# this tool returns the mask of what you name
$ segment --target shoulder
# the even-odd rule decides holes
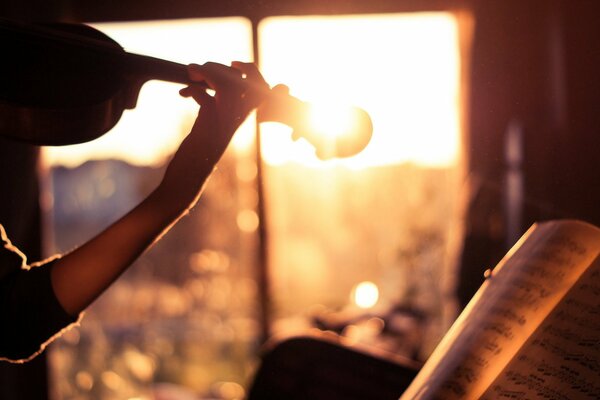
[[[0,223],[0,279],[1,279],[14,270],[23,268],[26,264],[26,256],[16,247],[12,244],[5,231],[4,227]]]

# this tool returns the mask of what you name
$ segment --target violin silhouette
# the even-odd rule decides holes
[[[189,83],[186,65],[148,56],[126,52],[118,43],[103,33],[87,25],[81,24],[26,24],[14,21],[0,20],[0,48],[3,54],[3,61],[0,66],[0,135],[39,145],[66,145],[90,141],[99,137],[111,129],[120,119],[125,109],[133,109],[142,83],[154,79],[184,84]],[[351,132],[327,140],[311,130],[307,118],[311,105],[288,94],[285,86],[279,85],[269,90],[266,103],[258,109],[258,120],[280,122],[292,127],[295,139],[303,137],[314,145],[320,158],[345,157],[359,153],[368,143],[372,134],[372,124],[369,115],[361,108],[351,107],[354,118]]]

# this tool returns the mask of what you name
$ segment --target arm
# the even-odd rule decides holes
[[[52,267],[51,278],[56,297],[65,310],[72,315],[78,314],[92,302],[115,280],[122,274],[133,261],[163,235],[197,202],[204,184],[226,148],[233,134],[251,111],[259,105],[267,86],[257,69],[251,64],[234,63],[231,68],[219,64],[207,63],[202,66],[192,65],[189,69],[191,81],[205,81],[216,92],[214,97],[209,96],[203,88],[197,85],[192,85],[182,90],[181,94],[186,97],[193,97],[201,106],[198,117],[190,133],[184,140],[168,166],[161,183],[144,201],[93,239],[56,261]]]

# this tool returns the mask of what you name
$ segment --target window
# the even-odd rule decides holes
[[[461,168],[460,135],[460,66],[457,22],[451,14],[440,13],[322,17],[268,18],[260,23],[257,36],[261,68],[269,84],[286,83],[296,97],[322,105],[357,105],[370,112],[374,125],[373,140],[362,154],[344,160],[320,161],[306,141],[291,142],[289,128],[271,123],[260,126],[264,198],[258,192],[253,119],[239,131],[195,210],[123,276],[89,310],[81,326],[65,334],[49,354],[57,398],[147,399],[159,392],[229,399],[242,398],[256,363],[261,329],[258,300],[258,205],[263,200],[266,218],[272,333],[297,333],[313,326],[337,330],[346,337],[416,357],[424,357],[447,327],[443,279],[447,276]],[[113,130],[95,142],[48,151],[47,158],[52,166],[54,251],[66,251],[84,241],[139,202],[160,179],[163,165],[193,121],[197,106],[178,97],[176,85],[152,81],[143,88],[136,110],[128,112]],[[243,18],[218,19],[96,25],[130,51],[184,63],[252,61],[252,25]]]
[[[458,190],[461,175],[460,128],[460,71],[458,22],[450,13],[401,14],[318,17],[280,17],[264,20],[259,27],[259,46],[262,71],[274,82],[285,82],[298,97],[318,103],[351,104],[363,107],[372,117],[374,128],[372,140],[362,153],[350,158],[323,162],[316,158],[313,149],[304,142],[292,143],[285,126],[264,126],[262,143],[270,273],[274,311],[274,330],[283,334],[318,325],[411,357],[426,357],[447,327],[449,317],[447,283],[453,236],[456,231]],[[384,324],[391,335],[381,335]]]

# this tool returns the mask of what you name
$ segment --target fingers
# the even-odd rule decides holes
[[[240,70],[245,78],[246,84],[246,89],[245,94],[247,98],[247,101],[251,107],[256,107],[270,94],[270,88],[255,64],[251,63],[236,62],[232,62],[232,67]]]
[[[208,62],[202,65],[193,64],[188,67],[188,72],[190,79],[193,83],[180,91],[181,96],[194,98],[201,106],[209,104],[216,112],[220,125],[224,127],[235,128],[246,118],[251,111],[259,106],[270,92],[270,88],[255,65],[251,63],[234,62],[229,66],[217,63]],[[214,90],[214,97],[207,94],[207,89]]]
[[[269,87],[259,71],[255,64],[235,61],[231,63],[231,67],[221,64],[212,62],[208,62],[202,65],[192,64],[188,67],[188,74],[191,80],[195,82],[206,82],[207,86],[216,91],[235,93],[235,94],[244,93],[248,91],[265,94],[269,91]]]
[[[273,93],[277,95],[278,94],[285,95],[289,95],[290,90],[288,89],[290,88],[283,84],[278,84],[272,88]]]
[[[179,91],[180,95],[184,97],[191,97],[201,106],[206,106],[210,104],[214,103],[214,98],[207,93],[204,85],[193,84],[184,88]]]
[[[254,85],[269,87],[259,71],[257,67],[254,63],[246,63],[235,61],[231,63],[232,68],[239,70],[243,75],[243,77]]]
[[[243,74],[240,70],[221,64],[212,62],[208,62],[202,65],[193,64],[189,66],[188,73],[191,80],[195,82],[205,82],[209,88],[213,89],[218,93],[240,93],[245,90],[245,82]]]
[[[187,68],[188,75],[190,79],[191,80],[197,82],[203,81],[205,79],[203,75],[202,74],[202,66],[201,66],[197,64],[189,64]]]

